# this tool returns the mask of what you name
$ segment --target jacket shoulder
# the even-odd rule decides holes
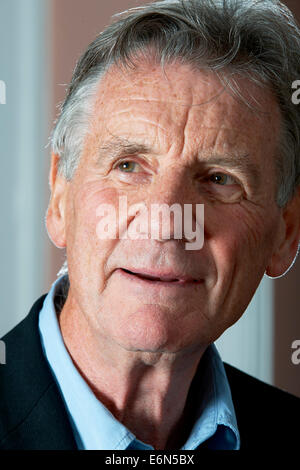
[[[230,387],[234,406],[241,438],[241,448],[264,448],[276,445],[287,448],[298,446],[297,427],[300,420],[300,398],[251,376],[228,364],[224,363],[226,373]]]
[[[0,366],[0,449],[51,449],[74,448],[75,445],[68,418],[58,389],[43,353],[38,326],[39,313],[44,304],[45,294],[35,302],[28,315],[21,322],[2,338],[5,343],[6,351],[6,363]]]

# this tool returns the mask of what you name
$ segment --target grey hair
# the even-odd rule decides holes
[[[118,64],[125,67],[133,67],[135,58],[142,54],[153,58],[162,65],[177,60],[191,65],[197,69],[206,68],[222,76],[222,71],[229,70],[233,73],[243,74],[259,85],[270,87],[277,99],[281,110],[282,122],[280,144],[276,161],[278,180],[276,202],[282,208],[291,198],[300,182],[300,161],[299,157],[300,129],[300,113],[296,105],[292,103],[292,84],[300,75],[300,31],[291,12],[279,0],[164,0],[130,9],[115,16],[115,21],[106,28],[89,46],[76,65],[61,112],[51,137],[52,151],[60,156],[59,170],[68,180],[72,179],[78,165],[93,108],[93,100],[101,79],[112,64]],[[238,90],[231,80],[231,88],[238,94]]]

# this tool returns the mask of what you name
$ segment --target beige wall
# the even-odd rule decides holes
[[[51,0],[52,9],[53,43],[52,47],[53,55],[53,104],[52,113],[54,118],[57,111],[56,106],[63,99],[66,87],[61,84],[67,84],[70,80],[73,68],[79,56],[96,35],[109,21],[111,15],[130,7],[146,2],[130,0],[113,0],[109,1],[95,0]],[[299,299],[300,259],[288,275],[282,279],[275,280],[275,330],[274,345],[275,365],[274,376],[276,385],[300,396],[300,366],[293,365],[291,361],[291,344],[294,339],[300,339],[300,316]],[[54,280],[57,272],[63,261],[63,253],[49,244],[51,267],[49,279],[49,284]],[[300,5],[299,0],[291,0],[286,2],[300,18]]]
[[[55,89],[54,97],[56,102],[62,100],[64,96],[64,88],[56,84],[68,83],[71,79],[72,71],[78,58],[88,45],[96,36],[110,21],[111,15],[146,2],[133,0],[51,0],[53,7],[53,21],[54,33],[53,37],[54,65],[54,79]]]

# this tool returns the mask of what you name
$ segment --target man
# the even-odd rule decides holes
[[[1,408],[0,447],[6,449],[233,449],[295,446],[297,442],[297,421],[300,417],[300,400],[222,363],[213,342],[243,314],[265,272],[273,278],[284,274],[296,258],[300,235],[299,148],[300,116],[291,99],[291,83],[300,76],[300,34],[289,11],[277,1],[188,1],[170,0],[130,10],[95,39],[77,65],[62,111],[52,136],[53,151],[50,172],[51,198],[47,215],[47,230],[56,247],[66,248],[67,268],[48,293],[36,302],[27,318],[6,336],[7,364],[1,370]],[[178,208],[193,207],[184,221],[203,230],[205,243],[191,250],[186,247],[199,232],[191,230],[177,237],[179,219],[171,218],[169,237],[154,235],[153,225],[161,227],[165,220],[151,218],[150,211],[157,204]],[[127,236],[138,219],[139,229],[135,238]],[[132,210],[124,214],[120,208],[121,197]],[[204,207],[204,221],[196,215],[198,207]],[[111,207],[118,218],[106,218]]]

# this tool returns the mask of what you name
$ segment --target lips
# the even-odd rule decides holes
[[[165,273],[152,273],[141,271],[133,271],[123,268],[121,269],[128,274],[132,275],[144,280],[156,282],[176,283],[181,284],[194,283],[200,283],[200,281],[198,280],[183,274]]]

